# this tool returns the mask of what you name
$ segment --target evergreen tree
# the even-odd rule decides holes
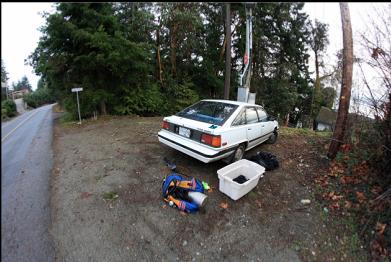
[[[14,83],[12,84],[14,92],[15,91],[19,91],[24,89],[28,89],[31,93],[32,91],[32,87],[30,83],[29,82],[28,78],[25,76],[23,76],[21,80],[19,80],[16,84]]]
[[[3,60],[1,60],[1,85],[2,83],[1,90],[1,101],[7,99],[7,92],[8,92],[6,88],[7,88],[9,78],[8,77],[8,73],[5,68],[5,66]],[[4,85],[6,86],[3,86]]]
[[[324,104],[323,99],[323,93],[321,81],[330,75],[327,74],[323,76],[320,75],[320,70],[324,65],[323,60],[323,56],[329,43],[328,36],[328,25],[315,20],[315,25],[309,24],[311,32],[310,37],[310,44],[311,48],[314,53],[315,69],[315,78],[314,85],[312,93],[310,117],[315,118],[319,111],[322,104]]]
[[[111,4],[105,3],[62,3],[57,5],[57,13],[46,16],[47,24],[42,29],[43,36],[40,40],[38,47],[30,57],[30,61],[37,73],[43,75],[49,83],[49,87],[60,89],[58,95],[65,99],[66,104],[73,112],[74,102],[70,89],[76,86],[82,86],[84,90],[81,99],[82,111],[90,114],[99,107],[102,114],[115,111],[114,105],[132,103],[125,101],[128,95],[132,96],[133,92],[148,85],[150,78],[150,69],[148,65],[149,53],[144,43],[136,43],[126,39],[116,18]]]

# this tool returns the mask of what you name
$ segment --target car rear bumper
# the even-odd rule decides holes
[[[173,134],[165,130],[161,130],[158,134],[159,143],[160,142],[168,146],[188,155],[201,161],[207,163],[219,160],[229,156],[235,151],[235,148],[223,149],[219,150],[215,149],[215,150],[207,148],[203,146],[198,143],[191,141],[176,134]]]

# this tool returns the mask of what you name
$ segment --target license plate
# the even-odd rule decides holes
[[[181,135],[188,138],[190,137],[190,129],[184,128],[183,127],[179,127],[179,135]]]

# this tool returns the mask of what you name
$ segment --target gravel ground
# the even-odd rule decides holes
[[[120,117],[109,117],[85,122],[81,125],[56,123],[54,141],[55,163],[52,174],[52,229],[58,261],[211,261],[216,260],[235,261],[355,261],[363,259],[362,254],[350,251],[350,234],[327,219],[322,207],[317,203],[310,176],[315,172],[326,172],[328,163],[321,155],[325,149],[321,137],[308,137],[282,132],[277,143],[273,145],[261,145],[251,150],[247,156],[262,150],[276,155],[280,161],[280,168],[266,173],[256,188],[238,201],[234,201],[218,190],[217,170],[226,165],[222,161],[205,164],[163,145],[158,142],[157,133],[160,129],[162,118]],[[164,157],[175,160],[180,172],[207,182],[212,186],[205,208],[194,214],[184,214],[166,205],[161,196],[162,179],[169,173],[163,162]],[[103,193],[115,192],[119,198],[112,200],[104,200]],[[303,199],[310,199],[312,204],[304,205],[299,202]],[[221,208],[222,203],[228,204],[228,208]]]

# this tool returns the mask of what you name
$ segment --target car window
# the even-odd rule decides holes
[[[255,108],[253,107],[248,107],[250,108],[246,108],[246,120],[247,124],[251,124],[259,122],[258,121],[258,116]]]
[[[241,112],[240,112],[232,123],[232,126],[237,126],[246,124],[245,110],[241,110]]]
[[[264,112],[261,108],[257,108],[257,110],[258,116],[261,122],[265,122],[269,120],[267,120],[267,115],[265,111]]]
[[[233,112],[237,109],[238,105],[235,105],[226,103],[210,101],[201,101],[187,108],[176,114],[178,116],[202,122],[209,123],[216,125],[223,125],[227,119],[231,116]]]

